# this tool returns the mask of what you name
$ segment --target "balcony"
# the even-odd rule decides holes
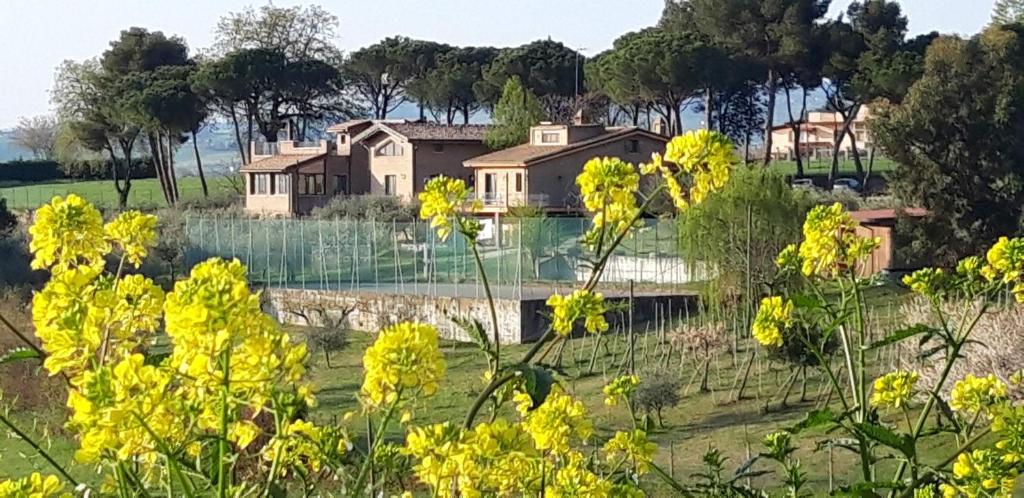
[[[328,153],[332,144],[326,140],[318,140],[316,141],[290,141],[268,142],[252,142],[250,145],[250,153],[252,161],[256,161],[276,155],[308,155]]]
[[[500,194],[492,193],[481,193],[477,196],[482,202],[484,207],[483,211],[492,213],[497,212],[506,212],[510,207],[531,206],[556,211],[568,210],[572,208],[565,200],[559,201],[553,200],[549,194],[512,194],[506,198]]]

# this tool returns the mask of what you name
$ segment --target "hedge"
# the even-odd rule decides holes
[[[69,179],[89,180],[106,179],[110,178],[110,168],[111,164],[109,160],[92,160],[80,161],[70,164],[62,164],[52,160],[15,160],[6,162],[0,162],[0,182],[42,182]],[[133,178],[150,178],[155,177],[155,169],[151,161],[147,158],[136,162],[133,172]]]

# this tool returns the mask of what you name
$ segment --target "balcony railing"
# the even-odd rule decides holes
[[[500,207],[523,206],[527,205],[538,207],[565,207],[566,203],[558,204],[552,202],[550,195],[546,194],[514,195],[507,199],[500,194],[492,193],[481,193],[479,197],[485,207]]]
[[[252,155],[257,156],[270,156],[278,154],[280,149],[279,142],[256,142],[252,144]]]

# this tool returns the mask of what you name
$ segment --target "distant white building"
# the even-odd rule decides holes
[[[842,130],[843,120],[838,112],[809,112],[805,120],[800,123],[800,153],[806,158],[814,158],[831,157],[836,136]],[[772,157],[778,160],[793,160],[796,156],[796,138],[791,122],[772,128]],[[873,148],[873,139],[867,127],[867,121],[870,116],[870,108],[862,105],[851,126],[851,130],[856,139],[856,147],[862,154]],[[841,157],[847,157],[852,154],[853,144],[849,135],[842,137],[839,152]]]

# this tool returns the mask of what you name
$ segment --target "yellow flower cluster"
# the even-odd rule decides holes
[[[618,431],[603,447],[607,460],[614,468],[624,462],[629,462],[635,467],[637,474],[642,475],[648,472],[658,446],[649,440],[645,431],[639,430],[634,430],[629,432]]]
[[[41,206],[35,213],[35,221],[28,231],[31,237],[30,249],[34,256],[31,265],[33,269],[50,269],[57,272],[80,266],[102,268],[105,256],[110,250],[110,246],[105,237],[102,216],[98,210],[82,198],[73,193],[64,198],[57,196],[48,204]]]
[[[137,211],[126,211],[104,227],[105,234],[109,241],[119,248],[127,261],[135,267],[139,267],[148,254],[148,248],[155,246],[156,242],[156,234],[157,218],[152,215],[147,215]]]
[[[598,239],[607,227],[611,227],[616,235],[631,228],[640,211],[635,200],[639,185],[639,177],[633,165],[616,158],[592,158],[584,166],[576,181],[580,189],[584,206],[593,216],[593,227],[584,238],[590,245],[596,245]]]
[[[476,210],[481,207],[481,201],[477,199],[469,202],[471,192],[463,180],[439,176],[428,181],[423,191],[418,196],[421,203],[420,214],[421,219],[431,220],[431,227],[436,229],[437,233],[441,240],[446,240],[452,232],[451,218],[457,215],[459,211],[469,204],[470,209]],[[473,220],[467,220],[471,229],[467,235],[475,240],[480,225]]]
[[[127,353],[153,337],[158,325],[164,297],[163,291],[149,279],[139,275],[131,275],[116,282],[92,266],[82,266],[55,273],[42,290],[32,297],[32,317],[36,332],[47,355],[44,365],[52,375],[63,373],[73,380],[87,370],[102,362],[116,362],[125,357]]]
[[[198,411],[198,425],[201,429],[219,430],[224,388],[227,389],[227,409],[235,415],[242,406],[248,406],[257,412],[270,402],[275,393],[297,389],[304,402],[313,403],[307,387],[301,383],[307,352],[305,344],[294,344],[275,321],[261,311],[259,295],[251,292],[245,277],[246,269],[238,260],[211,259],[195,266],[187,279],[177,282],[165,302],[165,329],[174,346],[167,365],[186,379],[177,393]],[[254,430],[249,424],[235,424],[228,438],[240,444],[252,440]]]
[[[684,210],[692,204],[698,204],[704,201],[709,195],[722,189],[730,178],[732,168],[737,161],[732,142],[721,133],[706,130],[690,131],[684,135],[675,137],[667,144],[664,156],[656,153],[652,158],[652,162],[641,166],[641,171],[645,174],[660,173],[666,184],[670,197],[677,209]],[[685,188],[677,176],[684,173],[688,179],[689,188]],[[665,163],[674,163],[675,168]]]
[[[831,278],[843,271],[853,268],[858,261],[870,255],[880,244],[880,238],[862,237],[856,235],[856,223],[838,202],[830,206],[817,206],[809,212],[803,226],[804,239],[799,247],[799,255],[802,265],[802,273],[806,276],[817,276],[823,278]]]
[[[902,408],[906,406],[913,394],[916,383],[919,377],[919,373],[897,370],[877,378],[874,382],[872,395],[870,399],[870,404],[875,407],[882,408]]]
[[[626,375],[614,379],[606,385],[603,389],[605,396],[604,403],[608,406],[613,406],[617,405],[619,397],[623,397],[628,398],[635,390],[639,383],[639,378],[635,375]]]
[[[801,271],[802,267],[802,260],[800,259],[799,250],[796,244],[789,244],[778,255],[775,262],[778,268],[790,272],[797,271]]]
[[[0,481],[0,498],[71,498],[71,494],[63,491],[64,487],[57,476],[51,475],[44,476],[37,471],[26,477],[21,479]]]
[[[548,451],[556,455],[565,455],[569,453],[571,444],[574,440],[585,441],[589,439],[593,433],[593,427],[583,403],[565,394],[561,389],[555,387],[540,406],[534,410],[527,413],[522,424],[525,430],[532,438],[536,449],[543,451]]]
[[[528,495],[539,489],[541,471],[540,456],[533,447],[532,442],[521,426],[499,418],[493,422],[480,424],[469,431],[460,431],[450,423],[436,424],[423,428],[412,428],[407,436],[404,452],[417,460],[413,468],[418,479],[432,488],[438,497],[463,496],[470,497]]]
[[[578,289],[568,296],[563,296],[556,294],[551,295],[546,303],[552,309],[552,327],[557,334],[564,336],[570,334],[576,321],[582,318],[587,332],[592,333],[600,333],[608,330],[609,326],[604,315],[607,311],[607,306],[601,293],[596,293],[586,290]]]
[[[979,449],[960,454],[953,466],[953,481],[939,485],[944,498],[952,498],[961,496],[975,497],[1012,498],[1018,473],[1016,462],[995,451],[986,449]]]
[[[404,322],[382,330],[374,342],[366,351],[363,358],[365,377],[361,391],[364,404],[369,408],[378,408],[396,402],[402,390],[418,390],[429,396],[435,393],[439,383],[445,372],[446,364],[438,346],[438,333],[436,328],[425,324]]]
[[[752,326],[752,336],[762,345],[768,347],[780,347],[784,344],[782,332],[792,324],[793,302],[789,300],[784,301],[780,296],[762,298],[761,304],[755,316]]]
[[[943,295],[947,281],[946,274],[942,269],[936,268],[922,268],[903,278],[903,283],[909,287],[913,292],[928,297],[938,297]]]
[[[324,465],[346,454],[351,447],[351,443],[342,433],[332,428],[317,426],[310,422],[303,420],[296,420],[287,423],[283,430],[277,434],[271,439],[263,453],[263,457],[267,462],[276,463],[280,475],[284,475],[289,468],[300,468],[319,472]]]
[[[782,459],[792,451],[792,435],[786,431],[776,431],[765,435],[761,443],[767,448],[769,454],[778,459]]]
[[[985,411],[990,407],[1007,399],[1007,386],[992,373],[982,378],[969,374],[963,379],[956,382],[950,395],[949,406],[954,410],[972,415]]]
[[[162,443],[172,446],[182,443],[185,433],[180,429],[186,425],[185,409],[177,398],[169,392],[172,381],[171,372],[159,367],[146,364],[142,354],[132,354],[112,367],[104,366],[94,371],[86,371],[77,383],[78,387],[70,391],[67,403],[72,412],[68,426],[78,432],[81,446],[74,456],[81,463],[92,463],[108,458],[120,461],[139,461],[152,466],[159,457]]]
[[[1021,281],[1021,277],[1024,273],[1024,239],[1001,237],[989,250],[986,255],[987,264],[979,271],[987,280],[1000,282],[1005,285],[1012,285],[1012,292],[1018,302],[1024,302],[1024,282]]]
[[[545,486],[543,496],[555,498],[575,498],[594,497],[601,498],[613,496],[615,488],[610,481],[603,479],[588,468],[585,457],[577,452],[573,452],[565,458],[566,462],[564,466],[558,469],[550,483]]]

